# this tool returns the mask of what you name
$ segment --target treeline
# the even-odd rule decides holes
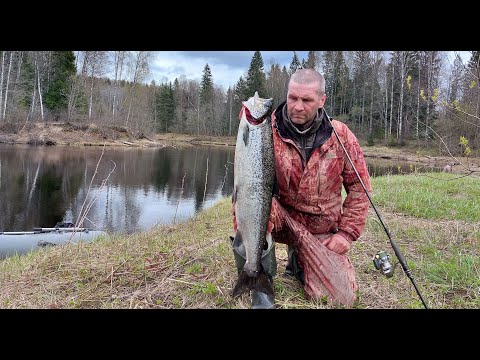
[[[127,127],[144,133],[161,132],[174,132],[204,135],[236,135],[241,102],[258,90],[261,97],[274,97],[274,107],[285,99],[288,81],[292,73],[298,68],[307,67],[318,69],[325,76],[327,97],[326,109],[330,115],[348,124],[357,134],[373,144],[402,145],[407,141],[416,141],[419,146],[438,146],[444,153],[446,146],[457,155],[467,150],[476,151],[480,148],[480,52],[472,51],[466,64],[458,55],[451,64],[446,51],[357,51],[353,52],[331,51],[309,51],[306,59],[299,59],[295,51],[289,67],[273,62],[266,66],[259,51],[254,53],[249,67],[233,87],[225,89],[214,83],[214,70],[206,63],[200,82],[181,76],[173,82],[146,84],[154,54],[146,51],[75,51],[0,51],[0,122],[53,121],[84,122]],[[460,146],[461,136],[465,138]]]

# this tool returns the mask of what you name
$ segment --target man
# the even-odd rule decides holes
[[[300,69],[293,74],[288,85],[287,100],[278,106],[272,113],[272,125],[275,160],[276,189],[272,204],[269,225],[273,240],[288,245],[288,261],[286,273],[295,276],[304,286],[306,294],[310,297],[336,297],[336,289],[330,287],[330,281],[325,282],[325,268],[329,277],[327,262],[322,262],[320,253],[325,251],[325,247],[336,254],[329,255],[335,265],[330,273],[332,277],[338,272],[345,280],[340,287],[349,288],[338,290],[347,295],[338,297],[349,307],[353,302],[357,288],[354,270],[347,255],[353,242],[360,236],[364,228],[369,205],[368,199],[332,128],[332,124],[364,183],[368,191],[372,191],[368,172],[362,151],[356,138],[346,125],[336,120],[330,121],[323,107],[326,101],[324,77],[313,69]],[[270,308],[274,306],[274,298],[254,291],[252,295],[252,304],[254,308]],[[269,245],[262,256],[262,263],[271,273],[272,278],[275,273],[268,264],[275,263],[274,247]],[[343,203],[341,196],[342,184],[345,188],[347,195]],[[238,256],[239,244],[233,242],[234,254]],[[318,273],[320,267],[324,273]]]

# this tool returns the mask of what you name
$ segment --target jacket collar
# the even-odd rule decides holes
[[[321,146],[331,137],[332,131],[332,126],[329,120],[330,119],[328,115],[322,107],[319,111],[319,115],[322,119],[322,123],[319,127],[316,134],[314,142],[313,149]],[[284,106],[286,106],[286,100],[278,106],[274,112],[276,127],[278,130],[279,134],[282,138],[287,139],[294,141],[294,136],[288,128],[285,123],[282,112]]]

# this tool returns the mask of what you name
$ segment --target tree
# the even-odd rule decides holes
[[[281,70],[279,64],[271,64],[271,68],[267,74],[267,78],[266,83],[268,91],[273,100],[272,108],[276,108],[281,102],[285,100],[286,95],[287,91],[286,90],[288,83],[289,78],[285,66],[284,68],[285,72]]]
[[[233,96],[232,105],[233,113],[235,116],[235,120],[238,119],[237,114],[239,114],[240,110],[242,106],[242,102],[248,99],[246,80],[241,76],[235,85],[233,91]],[[235,134],[237,131],[239,122],[234,120],[231,128],[232,134]]]
[[[291,76],[297,69],[301,69],[302,67],[295,50],[294,53],[294,54],[291,62],[289,68],[289,76]]]
[[[463,75],[463,67],[464,69],[463,63],[458,53],[454,61],[453,68],[451,74],[449,87],[448,102],[451,103],[460,98],[460,94],[461,90],[460,86]]]
[[[464,107],[467,112],[473,115],[478,118],[480,115],[480,51],[471,51],[471,57],[467,65],[465,75],[465,79],[463,88],[464,92]]]
[[[325,54],[324,75],[326,86],[326,90],[328,105],[329,105],[328,110],[332,115],[336,116],[345,112],[343,108],[348,103],[346,99],[347,91],[349,84],[349,72],[344,60],[343,52],[339,51],[327,51]]]
[[[253,56],[248,71],[246,81],[246,97],[242,100],[247,100],[248,98],[253,96],[257,90],[260,97],[269,97],[266,90],[266,77],[264,71],[264,63],[260,51],[256,51]]]
[[[317,56],[315,52],[316,51],[309,51],[307,57],[307,59],[303,67],[306,68],[316,69],[317,60]]]
[[[124,101],[124,103],[128,101],[128,110],[125,122],[125,126],[128,126],[129,120],[131,116],[132,112],[132,106],[137,94],[136,93],[137,85],[143,82],[146,78],[150,71],[149,64],[152,55],[152,51],[133,51],[128,54],[128,64],[127,70],[132,80],[130,83],[129,91],[127,97]]]
[[[174,127],[177,132],[183,133],[186,129],[185,130],[186,119],[187,121],[188,104],[185,98],[184,94],[185,90],[184,91],[183,85],[176,77],[174,81],[173,91],[175,111],[175,123]]]
[[[232,124],[233,116],[232,118],[233,100],[233,90],[230,86],[227,91],[226,99],[226,103],[227,105],[225,113],[226,113],[227,122],[228,126],[226,126],[225,133],[229,136],[233,135],[232,134]]]
[[[209,63],[207,63],[204,68],[202,77],[200,95],[200,101],[202,105],[208,104],[212,100],[213,94],[213,82],[211,70],[208,64]]]
[[[158,99],[157,103],[159,124],[158,130],[167,132],[169,131],[169,127],[175,115],[174,93],[171,82],[168,84],[162,84],[158,93]]]
[[[68,95],[73,77],[76,73],[75,57],[72,51],[55,51],[52,55],[52,60],[51,67],[52,77],[50,83],[50,85],[47,90],[44,97],[45,106],[55,114],[58,116],[60,110],[66,110],[68,105]]]
[[[206,124],[213,124],[214,116],[214,91],[212,75],[210,68],[208,64],[204,67],[202,78],[200,92],[200,110],[203,115],[202,119],[203,125],[203,133],[211,132],[213,128],[209,127],[207,128]]]
[[[113,89],[112,112],[112,121],[115,122],[116,113],[118,105],[118,99],[119,93],[118,84],[118,80],[122,78],[124,63],[127,51],[114,51],[114,76]]]

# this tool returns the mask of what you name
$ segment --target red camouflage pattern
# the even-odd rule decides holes
[[[328,238],[329,234],[314,235],[307,230],[305,226],[291,218],[291,217],[275,198],[272,201],[273,213],[285,221],[284,231],[281,233],[272,233],[278,242],[284,241],[289,245],[293,246],[298,255],[298,260],[304,272],[304,289],[307,296],[311,298],[320,298],[325,297],[332,302],[339,302],[348,307],[352,306],[356,298],[355,292],[359,289],[355,279],[355,272],[348,256],[339,254],[327,248],[322,242]]]
[[[353,304],[358,287],[355,277],[355,271],[347,255],[340,255],[329,250],[321,243],[333,232],[337,232],[352,242],[360,236],[364,229],[369,206],[368,198],[334,133],[330,137],[323,145],[314,150],[307,164],[293,141],[281,137],[276,126],[275,111],[272,116],[276,177],[278,192],[273,200],[268,229],[275,241],[293,246],[298,253],[298,258],[305,275],[305,293],[312,298],[322,298],[326,296],[331,301],[337,300],[349,307]],[[355,135],[341,122],[333,120],[332,123],[351,158],[368,191],[372,191],[370,179],[364,157]],[[347,194],[342,206],[341,192],[343,183]],[[234,232],[237,229],[233,205]]]
[[[341,146],[333,133],[327,141],[313,152],[306,166],[299,150],[292,140],[282,138],[277,131],[274,112],[272,120],[275,160],[276,178],[278,189],[278,201],[289,212],[293,219],[300,222],[313,234],[324,234],[338,229],[348,240],[353,241],[357,239],[364,229],[369,205],[369,201],[354,171],[345,155]],[[351,158],[368,191],[372,191],[370,180],[366,163],[356,137],[344,123],[333,120],[333,125]],[[348,194],[342,206],[341,196],[342,182]],[[282,224],[273,220],[277,230],[281,230]]]

